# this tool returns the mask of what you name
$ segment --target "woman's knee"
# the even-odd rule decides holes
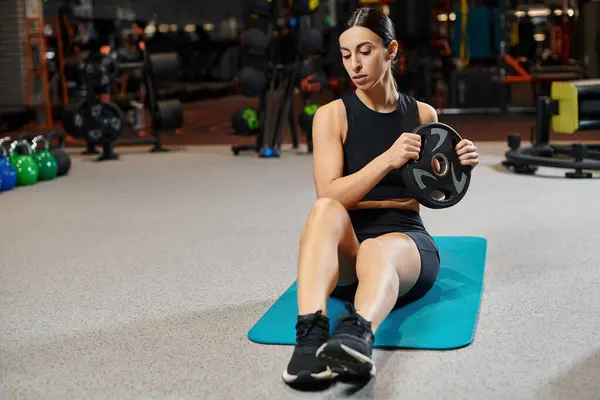
[[[313,205],[309,218],[313,222],[325,222],[329,225],[335,225],[335,222],[345,223],[349,221],[349,216],[345,207],[339,202],[330,198],[318,198]]]
[[[379,239],[375,238],[368,238],[361,243],[359,248],[358,255],[359,256],[370,258],[377,255],[381,255],[383,251],[383,245]]]
[[[312,209],[312,214],[319,215],[330,215],[334,213],[348,214],[346,208],[338,201],[331,198],[323,197],[317,199],[314,203]]]

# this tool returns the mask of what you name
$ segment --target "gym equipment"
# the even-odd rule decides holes
[[[452,97],[455,107],[471,109],[484,108],[496,108],[501,109],[507,102],[507,93],[501,69],[494,67],[487,68],[471,67],[470,68],[458,69],[452,72],[451,79]]]
[[[318,54],[323,52],[323,37],[322,33],[318,30],[314,28],[306,28],[300,32],[300,34],[298,46],[298,50],[301,54],[308,55]]]
[[[63,117],[63,129],[75,137],[83,137],[87,142],[87,150],[82,154],[97,154],[95,146],[102,145],[103,151],[97,161],[119,159],[113,148],[118,145],[153,145],[151,152],[168,151],[161,146],[160,133],[179,129],[183,124],[183,108],[179,99],[158,100],[155,88],[155,79],[175,77],[180,73],[181,65],[178,53],[172,52],[150,54],[147,50],[147,44],[144,37],[138,41],[138,51],[132,55],[123,51],[103,48],[95,57],[91,57],[89,64],[95,67],[86,69],[90,71],[87,77],[87,93],[86,100],[67,110]],[[97,88],[107,92],[107,88],[93,86],[106,81],[105,75],[111,83],[115,77],[114,72],[128,72],[142,80],[146,95],[145,106],[150,112],[152,134],[148,136],[140,136],[117,139],[122,135],[125,128],[125,118],[120,108],[115,104],[105,100],[100,101],[96,97]]]
[[[504,166],[516,173],[534,175],[539,166],[570,169],[575,171],[565,173],[565,178],[591,178],[593,174],[582,171],[587,170],[595,170],[600,171],[600,145],[593,145],[578,144],[564,145],[550,144],[550,126],[551,122],[555,134],[571,134],[577,131],[592,130],[600,128],[600,109],[597,105],[600,98],[600,80],[590,80],[586,81],[562,82],[553,82],[551,90],[551,97],[541,96],[537,99],[536,118],[536,125],[532,130],[531,147],[525,148],[521,147],[521,135],[511,135],[507,138],[509,149],[505,154]]]
[[[306,137],[308,152],[311,153],[313,152],[313,148],[312,131],[314,116],[320,106],[316,104],[308,104],[303,108],[303,112],[298,116],[298,124],[302,132]]]
[[[567,82],[554,82],[551,88],[551,98],[557,102],[559,113],[552,115],[551,119],[553,130],[558,133],[569,134],[573,133],[579,130],[589,130],[600,129],[600,109],[599,105],[600,97],[600,79],[596,80],[586,80]]]
[[[31,148],[33,152],[32,156],[39,168],[39,180],[51,180],[55,179],[58,173],[58,165],[54,156],[49,149],[49,141],[40,134],[33,139]],[[43,142],[43,147],[39,148],[41,142]]]
[[[154,78],[161,78],[177,74],[181,68],[181,62],[178,53],[173,52],[169,53],[160,53],[139,55],[139,60],[133,60],[122,52],[116,50],[112,50],[107,52],[101,52],[91,55],[88,60],[84,65],[86,76],[86,81],[93,91],[104,90],[116,79],[119,73],[127,71],[134,71],[143,70],[146,74],[150,74]]]
[[[247,108],[236,111],[232,116],[232,126],[234,130],[236,135],[242,136],[246,136],[254,134],[258,130],[260,126],[260,119],[258,113],[255,109],[251,108]]]
[[[242,35],[241,43],[248,51],[249,55],[256,56],[266,56],[269,44],[269,37],[263,32],[257,29],[250,29]]]
[[[309,104],[304,107],[302,113],[298,117],[298,122],[300,127],[302,131],[306,136],[310,136],[312,132],[312,126],[315,114],[319,107],[318,105],[314,104]]]
[[[300,81],[300,90],[305,93],[319,93],[323,91],[328,85],[329,81],[326,74],[321,71],[309,75]]]
[[[267,78],[264,72],[260,71],[258,68],[251,66],[245,66],[240,71],[236,79],[236,85],[239,92],[248,97],[260,97],[266,88],[267,86]]]
[[[84,137],[88,143],[93,146],[111,142],[116,140],[123,132],[125,127],[124,121],[124,117],[121,111],[115,104],[108,102],[104,102],[91,98],[91,104],[86,101],[81,102],[73,114],[66,116],[63,128],[67,134],[71,135],[78,138]]]
[[[65,135],[59,134],[53,132],[49,134],[48,139],[51,148],[51,152],[55,158],[57,162],[57,176],[63,176],[68,174],[70,170],[71,166],[71,160],[69,154],[65,150]],[[55,138],[59,139],[57,147],[52,147],[52,143]]]
[[[118,52],[111,52],[107,54],[99,53],[92,54],[85,63],[81,63],[81,69],[83,69],[85,73],[87,81],[94,88],[101,88],[106,89],[117,76],[119,72],[118,63]]]
[[[436,209],[446,208],[456,205],[467,193],[471,177],[471,167],[460,164],[455,148],[462,139],[454,129],[447,125],[440,123],[431,123],[420,126],[413,132],[421,136],[421,150],[418,160],[411,160],[401,168],[401,175],[406,186],[414,195],[416,200],[425,207]],[[434,166],[434,160],[439,163],[439,171]]]
[[[39,176],[39,168],[32,156],[32,151],[30,146],[26,140],[19,140],[12,142],[9,151],[9,159],[16,172],[17,180],[17,185],[22,186],[34,185],[38,180]],[[26,154],[17,154],[17,147],[24,147],[26,150]]]
[[[16,186],[17,182],[17,178],[15,169],[9,161],[6,150],[3,143],[11,141],[11,137],[6,137],[0,140],[0,191],[7,191],[11,190]]]
[[[322,53],[323,43],[322,33],[313,27],[314,16],[300,12],[317,10],[318,3],[314,0],[308,0],[304,3],[287,2],[288,10],[284,1],[273,2],[272,14],[268,18],[270,22],[259,28],[271,38],[267,55],[250,57],[247,51],[242,51],[242,67],[235,80],[238,91],[248,97],[256,97],[260,99],[259,114],[259,127],[256,132],[256,145],[232,146],[233,155],[237,155],[242,151],[253,151],[258,153],[261,158],[275,158],[279,157],[286,128],[289,126],[292,138],[292,148],[298,149],[297,119],[292,108],[292,98],[295,87],[304,79],[314,72],[309,62],[300,64],[303,57]],[[310,90],[317,90],[327,84],[327,79],[322,79],[322,74],[316,82],[310,77],[306,82]],[[246,30],[250,30],[258,26],[245,20]],[[302,65],[309,66],[302,71]],[[253,16],[249,20],[257,20]],[[290,8],[293,15],[289,14]],[[248,47],[246,42],[244,47]]]
[[[297,75],[300,83],[304,79],[317,72],[314,61],[311,57],[307,57],[302,59],[297,67]]]
[[[183,125],[183,108],[179,99],[172,99],[168,100],[156,101],[156,110],[153,114],[153,124],[159,132],[172,131],[181,128]]]
[[[452,52],[455,57],[464,58],[463,53],[468,55],[468,60],[488,60],[494,57],[499,47],[499,37],[496,36],[496,14],[499,19],[499,12],[497,8],[482,5],[469,8],[463,20],[461,9],[453,10],[456,19],[453,24],[453,31]]]
[[[390,313],[378,329],[374,344],[375,348],[405,348],[439,350],[460,348],[469,345],[474,337],[483,289],[487,244],[486,239],[477,237],[434,237],[440,253],[441,267],[437,281],[433,288],[422,298]],[[248,338],[255,343],[285,345],[294,345],[296,341],[295,323],[298,314],[296,282],[266,311],[266,312],[249,331]],[[330,297],[326,306],[331,321],[337,321],[338,317],[346,311],[342,300]],[[331,327],[332,333],[335,328],[334,323]]]

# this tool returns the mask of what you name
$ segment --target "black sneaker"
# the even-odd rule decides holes
[[[321,310],[316,313],[302,316],[298,316],[298,321],[296,325],[296,343],[294,352],[286,370],[283,373],[283,380],[290,385],[298,385],[309,384],[321,382],[325,382],[332,379],[332,372],[328,366],[320,361],[315,355],[317,350],[322,344],[326,343],[330,336],[329,333],[330,326],[328,317],[323,315]]]
[[[316,356],[330,367],[335,374],[344,375],[352,375],[367,379],[374,377],[376,373],[376,368],[371,358],[374,339],[374,335],[371,328],[371,323],[367,321],[355,312],[354,306],[346,302],[346,307],[349,312],[340,317],[339,322],[331,339],[317,350]]]

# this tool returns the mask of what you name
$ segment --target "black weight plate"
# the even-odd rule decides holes
[[[62,121],[63,129],[65,133],[75,138],[82,138],[84,134],[84,113],[86,106],[86,102],[82,101],[75,105],[72,105],[65,107],[62,117]]]
[[[440,123],[429,123],[421,126],[412,132],[421,136],[421,151],[418,160],[411,160],[400,170],[406,187],[414,194],[416,200],[424,206],[433,209],[438,209],[450,207],[456,205],[466,194],[470,184],[471,174],[471,167],[461,165],[455,150],[456,145],[462,140],[461,136],[450,126]],[[434,170],[434,160],[438,160],[440,167],[439,171]]]
[[[183,107],[179,99],[173,99],[169,100],[162,100],[157,103],[157,116],[158,118],[156,122],[158,131],[162,132],[180,129],[183,125]]]
[[[86,75],[89,83],[95,88],[101,88],[108,87],[118,74],[117,53],[112,52],[108,54],[97,53],[92,55],[86,63]]]
[[[88,142],[93,145],[98,145],[115,141],[123,132],[125,127],[124,118],[120,109],[115,104],[108,102],[94,102],[89,109],[85,110],[84,117],[84,136]]]
[[[181,67],[181,61],[178,53],[174,52],[169,53],[159,53],[151,54],[149,57],[152,71],[152,75],[156,78],[162,78],[173,77],[180,73]]]

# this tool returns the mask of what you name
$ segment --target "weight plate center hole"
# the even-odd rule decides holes
[[[435,190],[431,192],[431,195],[430,195],[433,200],[440,202],[446,200],[446,194],[443,192],[439,190]]]
[[[432,169],[435,175],[441,177],[445,176],[449,170],[449,162],[447,157],[443,153],[438,153],[432,157]]]

